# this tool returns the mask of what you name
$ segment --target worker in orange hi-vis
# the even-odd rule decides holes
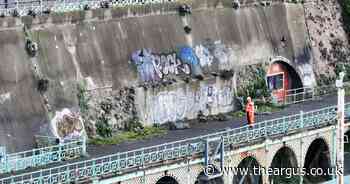
[[[246,111],[248,124],[250,128],[252,128],[255,120],[254,111],[255,111],[254,107],[254,103],[251,98],[252,97],[249,97],[247,98]]]

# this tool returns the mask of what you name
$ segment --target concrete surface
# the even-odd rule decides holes
[[[28,25],[33,41],[38,42],[39,52],[35,59],[43,76],[50,81],[49,88],[45,95],[53,111],[68,108],[77,107],[76,86],[77,82],[89,77],[96,88],[110,86],[115,90],[128,86],[136,86],[139,80],[134,67],[129,61],[131,53],[140,48],[151,48],[154,52],[161,53],[175,50],[177,46],[189,44],[188,38],[183,29],[183,23],[180,16],[175,12],[176,5],[159,5],[111,10],[97,10],[85,12],[73,12],[62,15],[58,14],[36,18],[25,17],[21,19],[15,18],[5,18],[0,20],[0,80],[1,84],[0,99],[0,144],[7,146],[9,152],[19,151],[32,148],[34,143],[33,136],[38,132],[38,128],[48,121],[44,105],[45,99],[36,91],[37,85],[33,71],[30,67],[32,61],[25,51],[23,24]],[[310,52],[304,18],[302,4],[275,3],[270,6],[252,6],[235,10],[231,8],[231,1],[224,0],[214,1],[192,1],[193,13],[187,18],[192,30],[190,37],[194,45],[201,44],[209,39],[215,41],[220,40],[226,45],[235,49],[236,59],[234,65],[245,65],[269,61],[276,56],[283,56],[297,71],[306,85],[313,84],[313,71],[310,67],[313,61]],[[286,43],[281,43],[282,36],[286,38]]]

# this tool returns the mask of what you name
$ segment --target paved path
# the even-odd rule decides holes
[[[161,136],[155,137],[149,139],[137,141],[127,142],[117,145],[88,145],[87,150],[89,156],[83,158],[57,163],[52,164],[49,166],[53,167],[66,164],[68,162],[74,163],[79,161],[86,160],[98,157],[116,153],[120,152],[129,151],[136,149],[170,142],[212,133],[224,130],[226,128],[236,128],[247,124],[244,116],[241,118],[233,118],[227,121],[217,122],[213,121],[205,123],[193,123],[190,129],[170,131],[166,134]],[[337,104],[337,96],[328,96],[319,100],[309,101],[297,104],[290,105],[282,110],[278,112],[273,113],[270,115],[256,115],[256,122],[260,122],[266,120],[278,118],[289,115],[295,114],[300,112],[301,110],[305,112],[326,107]],[[41,168],[35,168],[33,169],[28,169],[24,171],[16,172],[20,173],[38,170]],[[0,178],[10,176],[7,174],[5,175],[0,175]],[[350,102],[350,96],[345,100]]]

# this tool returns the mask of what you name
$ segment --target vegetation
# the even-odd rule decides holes
[[[338,1],[342,7],[342,11],[343,21],[344,28],[348,35],[349,37],[350,31],[350,0],[338,0]]]
[[[248,96],[252,97],[252,99],[258,99],[264,97],[269,97],[270,95],[270,93],[267,87],[265,79],[266,75],[266,71],[262,68],[264,67],[258,67],[255,72],[256,74],[255,80],[250,82],[246,85],[243,87],[238,89],[237,94],[237,96],[242,97],[243,97],[244,104]]]
[[[47,79],[39,79],[37,84],[37,88],[40,93],[44,93],[48,90],[49,84],[49,80]]]
[[[277,106],[271,103],[267,102],[265,103],[261,102],[257,102],[255,103],[256,111],[254,112],[259,113],[276,112],[281,110],[285,107],[283,106]],[[240,118],[245,116],[246,115],[243,109],[239,111],[233,112],[230,114],[234,117]]]
[[[97,134],[101,136],[102,137],[106,138],[107,137],[112,137],[112,129],[108,123],[109,118],[108,120],[107,116],[104,116],[100,117],[97,121],[96,126],[96,130]]]
[[[78,93],[77,93],[79,108],[80,106],[80,110],[83,114],[87,112],[88,110],[88,99],[86,95],[86,86],[85,82],[80,82],[82,83],[78,83],[77,87]]]
[[[244,117],[245,116],[245,112],[241,110],[239,111],[233,112],[232,115],[234,117],[239,117],[237,118]]]
[[[90,144],[100,145],[113,144],[119,144],[123,142],[128,141],[140,140],[149,138],[157,136],[164,135],[167,131],[164,129],[159,127],[153,126],[155,127],[144,127],[143,129],[136,131],[125,131],[108,138],[98,138],[90,139]]]
[[[268,102],[264,103],[261,103],[259,102],[254,105],[257,107],[256,112],[260,113],[265,112],[276,112],[281,110],[285,107],[281,106],[277,106],[273,104]]]

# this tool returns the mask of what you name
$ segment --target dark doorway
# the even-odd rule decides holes
[[[169,176],[166,176],[162,177],[162,178],[158,180],[156,184],[179,184],[173,177]]]
[[[206,180],[203,178],[206,178],[204,172],[201,172],[198,176],[196,181],[195,184],[224,184],[223,178],[222,177],[218,177],[210,180]],[[219,172],[217,171],[217,169],[215,173]]]
[[[300,183],[300,177],[297,173],[295,169],[297,169],[298,163],[297,165],[297,160],[295,154],[291,149],[287,147],[283,147],[276,153],[272,161],[271,167],[271,173],[269,177],[270,183],[277,184],[283,184]]]
[[[259,169],[260,165],[257,160],[253,157],[250,157],[250,156],[243,159],[238,166],[237,171],[237,175],[234,176],[233,180],[233,184],[262,184],[262,177],[258,172],[256,173],[255,174],[254,169],[256,172],[258,167]]]
[[[309,146],[305,159],[304,167],[307,174],[305,175],[304,180],[307,182],[314,183],[326,181],[332,178],[329,172],[330,170],[331,172],[331,162],[329,149],[327,145],[323,139],[317,139],[312,142],[313,143]],[[317,172],[317,174],[314,173]]]

